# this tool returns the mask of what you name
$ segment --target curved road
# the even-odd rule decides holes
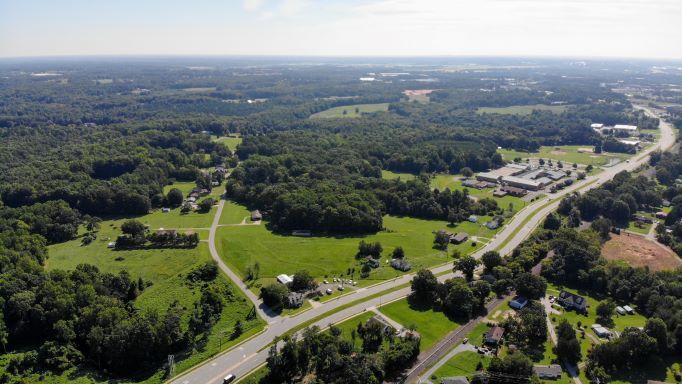
[[[209,246],[211,254],[219,266],[256,306],[258,313],[270,323],[265,331],[171,380],[175,384],[188,384],[221,383],[222,378],[229,373],[241,377],[265,362],[268,349],[259,350],[270,344],[274,338],[301,324],[319,316],[335,308],[407,283],[412,279],[413,273],[369,287],[359,289],[352,293],[330,301],[292,317],[275,315],[267,310],[253,292],[248,289],[237,275],[227,267],[220,257],[215,246],[215,234],[224,202],[221,201],[209,234]],[[596,176],[589,176],[583,181],[550,196],[549,200],[543,199],[530,204],[516,214],[512,220],[483,248],[474,253],[473,257],[479,257],[488,250],[497,250],[502,254],[508,254],[530,234],[550,212],[555,210],[563,196],[579,190],[588,190],[596,187],[613,178],[615,174],[625,170],[633,170],[648,161],[648,156],[652,151],[669,149],[675,142],[675,135],[671,124],[661,120],[659,127],[662,135],[657,143],[634,157],[628,162],[622,162],[605,170]],[[379,297],[371,299],[332,314],[313,324],[323,328],[332,323],[336,323],[360,313],[371,307],[404,297],[410,293],[410,287],[390,291]],[[451,263],[431,268],[434,274],[443,274],[438,279],[445,279],[453,276]],[[652,117],[657,117],[650,109],[643,107],[635,107],[643,110]]]

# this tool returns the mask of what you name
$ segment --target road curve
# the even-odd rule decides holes
[[[265,311],[256,295],[245,286],[239,277],[225,265],[215,247],[215,234],[224,202],[221,200],[209,234],[209,246],[211,254],[221,268],[245,293],[254,303],[262,317],[269,320],[269,325],[266,330],[226,352],[215,357],[169,381],[174,384],[191,384],[220,383],[223,377],[229,373],[241,377],[265,362],[268,348],[258,351],[272,342],[274,338],[294,328],[335,308],[407,283],[411,280],[414,275],[409,274],[369,287],[359,289],[353,293],[330,301],[292,317],[274,317]],[[626,170],[632,170],[647,162],[649,153],[659,149],[668,150],[675,142],[675,135],[671,124],[661,120],[659,125],[661,136],[658,143],[647,149],[628,162],[622,162],[605,170],[598,175],[589,177],[585,180],[550,196],[550,204],[547,199],[539,200],[525,207],[483,248],[473,254],[477,258],[487,251],[501,248],[500,253],[504,255],[509,253],[526,238],[549,213],[555,210],[563,196],[576,191],[594,188],[611,179],[617,173]],[[371,307],[404,297],[410,293],[410,287],[390,291],[382,296],[368,300],[332,314],[313,324],[324,327],[331,323],[336,323],[360,313]],[[438,279],[452,278],[452,267],[449,263],[431,269],[435,274],[446,273]],[[656,117],[652,111],[645,107],[635,107],[643,110],[652,117]],[[504,245],[506,238],[511,239]]]

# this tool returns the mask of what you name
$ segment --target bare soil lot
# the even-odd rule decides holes
[[[655,242],[640,236],[625,233],[620,235],[616,235],[612,234],[610,240],[606,242],[602,250],[602,255],[609,260],[622,260],[627,262],[634,267],[648,266],[652,271],[656,271],[672,269],[682,266],[682,260],[668,248]]]

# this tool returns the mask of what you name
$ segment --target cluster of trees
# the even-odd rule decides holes
[[[548,333],[546,315],[543,305],[535,301],[530,301],[528,305],[518,312],[518,316],[509,317],[503,321],[502,326],[505,330],[505,336],[507,343],[515,344],[519,348],[527,355],[532,355],[540,353],[544,350],[543,345],[547,341]]]
[[[605,183],[599,188],[588,191],[581,195],[570,195],[563,199],[557,211],[562,215],[572,217],[576,215],[586,221],[592,221],[601,216],[608,219],[618,226],[627,227],[632,215],[639,210],[650,210],[661,205],[662,199],[661,193],[653,182],[644,176],[634,176],[628,172],[624,171],[615,175],[613,179]]]
[[[122,235],[118,236],[115,243],[117,249],[121,249],[144,246],[149,242],[152,247],[171,247],[192,248],[197,246],[199,242],[199,238],[197,232],[181,233],[174,230],[160,230],[156,232],[148,232],[147,227],[137,220],[126,220],[121,226]]]
[[[284,336],[280,350],[274,345],[270,349],[267,361],[269,382],[285,382],[294,383],[309,382],[311,378],[320,383],[344,383],[353,384],[378,383],[395,378],[415,361],[419,353],[420,338],[409,334],[405,337],[397,337],[391,332],[386,333],[381,325],[377,322],[371,320],[364,324],[358,324],[358,329],[351,331],[350,339],[343,337],[341,329],[332,326],[328,332],[320,332],[318,327],[306,328],[303,332],[300,340],[295,337]],[[356,347],[355,340],[359,337],[362,341],[362,348]],[[383,340],[388,340],[388,345],[384,344]]]
[[[449,279],[442,283],[438,282],[436,278],[430,270],[419,270],[411,282],[411,289],[410,300],[416,305],[430,307],[441,310],[449,316],[459,319],[468,319],[479,313],[482,309],[491,291],[490,284],[485,281],[480,280],[475,282],[470,286],[465,279],[457,278]]]
[[[345,143],[330,142],[331,138],[315,136],[304,133],[295,134],[289,133],[265,138],[259,137],[245,140],[245,144],[252,140],[259,140],[259,145],[252,144],[259,154],[245,153],[247,147],[241,146],[239,150],[240,157],[249,157],[232,172],[227,188],[228,196],[247,205],[269,213],[274,230],[310,229],[329,232],[376,232],[382,228],[382,217],[385,213],[435,219],[465,220],[471,213],[486,214],[499,210],[494,200],[473,201],[462,191],[435,191],[430,188],[428,179],[405,182],[381,179],[381,168],[362,158],[354,147]]]
[[[24,351],[14,355],[8,365],[6,374],[19,375],[33,371],[47,370],[59,372],[78,365],[85,364],[98,369],[105,369],[116,375],[133,375],[144,369],[159,366],[167,355],[188,348],[214,318],[216,311],[233,298],[228,286],[221,286],[218,296],[208,292],[218,288],[211,284],[205,288],[195,310],[200,320],[201,327],[184,327],[182,318],[185,310],[176,302],[163,312],[150,311],[142,312],[134,309],[134,300],[148,285],[140,279],[134,279],[125,271],[115,274],[101,272],[92,265],[79,265],[72,271],[55,270],[46,273],[41,266],[47,253],[45,238],[31,233],[23,223],[16,221],[7,225],[13,230],[0,232],[0,269],[2,273],[0,280],[0,291],[3,297],[0,315],[0,340],[5,350],[20,349]]]
[[[292,283],[288,286],[277,282],[269,284],[261,288],[260,296],[265,304],[275,311],[281,311],[287,304],[287,297],[290,292],[295,292],[304,293],[313,290],[317,288],[317,283],[308,271],[302,270],[295,273],[292,277]]]

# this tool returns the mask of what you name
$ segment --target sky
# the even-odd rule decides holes
[[[0,57],[88,55],[273,55],[296,56],[473,56],[614,57],[654,59],[682,59],[682,0],[189,0],[0,0]]]

